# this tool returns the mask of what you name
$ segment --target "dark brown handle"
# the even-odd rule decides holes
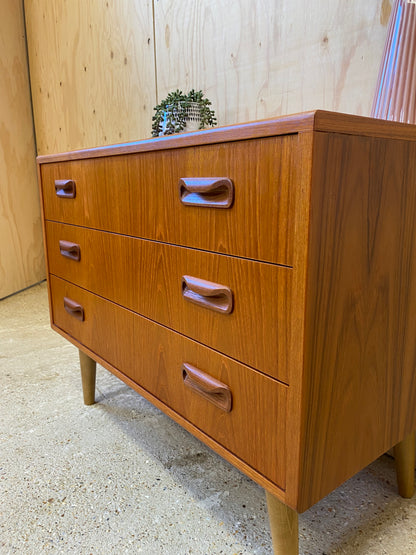
[[[198,305],[220,313],[227,314],[231,313],[233,309],[233,294],[230,288],[226,286],[191,276],[185,275],[182,278],[182,295],[187,300]]]
[[[73,243],[68,241],[60,240],[59,245],[61,255],[72,260],[79,261],[81,257],[80,246],[79,244]]]
[[[61,198],[75,198],[76,194],[76,186],[75,181],[68,179],[62,180],[55,180],[55,187],[56,195]]]
[[[188,363],[183,363],[182,370],[183,380],[185,385],[225,412],[230,412],[232,409],[232,395],[230,387]]]
[[[84,313],[84,309],[82,305],[75,301],[67,297],[64,297],[64,307],[67,312],[72,316],[77,319],[83,322],[85,318]]]
[[[224,177],[191,177],[189,178],[181,178],[179,181],[179,193],[182,204],[189,206],[193,206],[219,208],[230,208],[234,199],[234,187],[231,179]]]

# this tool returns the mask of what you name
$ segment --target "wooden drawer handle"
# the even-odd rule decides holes
[[[232,409],[232,394],[229,386],[221,382],[202,371],[192,365],[187,363],[183,363],[182,372],[184,384],[195,392],[203,397],[225,412],[230,412]]]
[[[78,320],[83,322],[85,318],[84,313],[84,309],[82,305],[75,301],[66,297],[64,297],[64,307],[67,312],[72,316]]]
[[[179,193],[182,204],[189,206],[220,208],[230,208],[234,199],[234,187],[231,179],[223,177],[211,177],[207,178],[201,177],[191,177],[189,178],[181,178],[179,181]]]
[[[80,261],[81,255],[80,249],[80,245],[69,241],[59,240],[59,247],[61,255],[72,260]]]
[[[55,180],[55,187],[56,195],[61,198],[75,198],[76,194],[76,186],[75,181],[68,179],[64,180]]]
[[[212,282],[197,278],[192,276],[184,275],[182,278],[182,292],[183,298],[191,302],[208,309],[225,314],[231,313],[233,309],[233,293],[229,287]]]

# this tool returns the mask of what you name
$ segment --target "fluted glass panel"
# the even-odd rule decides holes
[[[395,0],[389,23],[387,37],[379,74],[371,115],[378,118],[410,123],[416,123],[416,29],[416,3],[412,0]]]

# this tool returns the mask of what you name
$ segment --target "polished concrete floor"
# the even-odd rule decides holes
[[[263,490],[203,445],[100,366],[97,377],[97,403],[89,407],[83,406],[76,348],[50,329],[46,285],[43,283],[0,302],[0,555],[54,553],[117,555],[124,553],[154,555],[271,554],[271,542]],[[416,499],[406,500],[397,497],[393,461],[387,456],[383,456],[300,517],[300,553],[309,555],[416,554]]]

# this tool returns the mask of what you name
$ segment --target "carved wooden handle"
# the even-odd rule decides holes
[[[61,198],[75,198],[76,194],[76,186],[75,181],[68,179],[62,180],[55,180],[55,187],[56,195]]]
[[[81,255],[80,249],[80,245],[69,241],[59,240],[59,246],[61,255],[72,260],[80,261]]]
[[[64,307],[67,312],[72,316],[77,319],[83,322],[85,318],[84,313],[84,309],[82,305],[75,301],[67,297],[64,297]]]
[[[182,370],[184,384],[188,387],[225,412],[230,412],[232,409],[232,394],[230,388],[228,386],[188,363],[183,363]]]
[[[231,179],[224,177],[191,177],[189,178],[181,178],[179,181],[179,193],[182,204],[189,206],[193,206],[219,208],[230,208],[234,199],[234,187]]]
[[[198,305],[220,313],[227,314],[231,313],[233,309],[233,293],[229,287],[191,276],[185,275],[182,278],[182,294],[185,299]]]

